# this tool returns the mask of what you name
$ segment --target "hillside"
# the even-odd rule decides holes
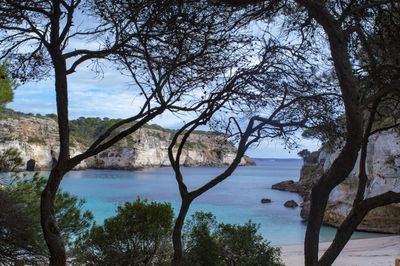
[[[55,115],[45,115],[47,116],[20,113],[8,109],[0,111],[0,151],[10,148],[15,148],[20,151],[25,164],[32,159],[35,163],[35,170],[50,169],[57,159],[57,153],[59,149],[58,128]],[[153,167],[170,166],[167,152],[168,146],[175,130],[165,129],[157,125],[146,125],[107,150],[82,162],[76,169],[96,168],[101,169],[136,169],[146,167]],[[182,161],[185,166],[214,166],[227,165],[233,160],[236,150],[233,144],[227,141],[223,135],[213,132],[198,131],[190,136],[182,155]],[[118,119],[82,118],[70,121],[71,135],[71,156],[81,153],[108,127]],[[246,157],[241,160],[241,165],[253,164],[250,158]]]

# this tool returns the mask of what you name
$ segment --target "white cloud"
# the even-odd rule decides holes
[[[69,106],[70,118],[74,119],[81,116],[88,117],[126,118],[135,114],[139,109],[143,103],[143,99],[137,95],[137,91],[128,77],[122,75],[116,70],[104,68],[104,75],[100,78],[93,73],[88,65],[80,67],[78,71],[68,77],[69,85]],[[39,113],[43,114],[56,113],[56,108],[54,86],[54,80],[50,78],[43,81],[21,85],[15,92],[14,102],[9,104],[8,107],[18,111],[29,113]],[[275,158],[298,158],[297,151],[289,151],[284,149],[282,144],[276,141],[264,141],[257,147],[249,150],[247,154],[252,157]],[[189,114],[177,116],[169,112],[166,112],[152,120],[150,123],[158,124],[167,128],[179,128],[182,124],[184,120],[189,121],[192,116]],[[299,150],[306,148],[310,150],[317,150],[319,144],[314,141],[300,140],[302,146]]]
[[[284,148],[284,145],[278,140],[263,140],[258,146],[254,148],[250,148],[246,154],[251,157],[256,158],[301,158],[297,154],[300,150],[304,149],[308,149],[310,151],[315,151],[319,149],[320,145],[319,141],[311,140],[307,140],[300,137],[297,143],[299,145],[297,149],[291,150]]]

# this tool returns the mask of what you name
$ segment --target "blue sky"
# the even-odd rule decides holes
[[[70,119],[74,119],[82,116],[87,117],[94,117],[125,118],[135,114],[142,101],[135,96],[135,88],[128,77],[121,75],[119,72],[111,70],[104,73],[101,77],[97,76],[87,67],[81,67],[77,72],[69,76],[69,105]],[[26,113],[38,113],[43,114],[56,113],[56,108],[54,86],[54,81],[51,77],[47,79],[39,82],[31,82],[20,86],[15,90],[14,101],[6,106],[9,108]],[[295,150],[289,151],[279,142],[274,140],[264,141],[257,146],[249,150],[246,154],[252,157],[263,158],[299,158],[296,153],[300,150],[306,148],[311,151],[318,149],[319,144],[314,140],[306,140],[299,138],[300,147]],[[179,119],[171,115],[165,114],[150,122],[168,128],[177,128],[179,125]]]
[[[88,62],[80,65],[75,73],[68,76],[69,96],[69,111],[70,119],[75,119],[81,117],[93,117],[126,118],[135,114],[143,101],[136,96],[136,90],[131,79],[106,65],[102,67],[103,74],[98,76],[91,70],[98,65],[92,65]],[[56,113],[56,104],[54,86],[54,79],[49,78],[38,82],[31,82],[20,86],[16,89],[13,102],[7,105],[8,108],[27,113],[42,114]],[[290,151],[284,148],[283,144],[275,140],[265,140],[256,147],[251,148],[246,154],[252,157],[265,158],[298,158],[297,152],[305,148],[311,151],[318,149],[319,143],[314,140],[306,140],[299,138],[299,148],[295,150]],[[158,124],[166,128],[178,128],[182,120],[170,114],[164,114],[154,119],[151,123]],[[79,47],[84,47],[87,49],[97,49],[99,44],[97,42],[82,40],[78,38],[70,39],[68,47],[69,51]],[[76,14],[74,24],[80,27],[90,27],[90,21],[87,17]],[[260,25],[251,29],[257,31],[268,26],[264,24]]]

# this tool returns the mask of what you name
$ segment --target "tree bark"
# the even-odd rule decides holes
[[[60,184],[63,177],[70,167],[68,167],[69,159],[69,132],[68,109],[67,79],[66,70],[66,63],[64,59],[60,54],[52,55],[55,71],[55,83],[57,103],[58,122],[59,126],[60,150],[58,161],[55,167],[50,173],[47,185],[42,193],[41,200],[41,224],[47,246],[48,246],[50,254],[50,265],[66,265],[66,252],[64,243],[56,219],[54,204],[56,195]]]
[[[41,196],[41,224],[44,235],[44,237],[50,253],[50,265],[66,265],[66,252],[64,242],[62,238],[60,230],[57,223],[54,205],[56,195],[59,185],[64,174],[56,168],[51,171],[48,182]]]
[[[323,255],[320,260],[320,265],[331,265],[340,253],[346,244],[357,227],[368,213],[370,211],[378,207],[400,202],[400,193],[391,191],[389,191],[382,194],[369,198],[363,200],[355,205],[352,209],[350,213],[346,218],[338,229],[334,240],[331,245],[326,251]]]
[[[346,117],[346,143],[341,152],[330,168],[321,178],[312,191],[311,198],[311,204],[305,239],[305,265],[320,265],[318,261],[319,239],[320,228],[322,226],[324,214],[329,197],[330,192],[347,177],[354,167],[361,144],[362,128],[362,121],[359,92],[359,87],[352,72],[352,68],[347,50],[347,40],[339,22],[335,20],[325,7],[322,2],[296,0],[297,3],[307,8],[311,17],[315,19],[323,28],[328,38],[330,49],[339,83],[342,94]]]
[[[50,265],[66,265],[66,252],[64,242],[62,238],[60,230],[57,223],[54,205],[57,192],[62,179],[65,174],[72,167],[68,167],[69,159],[69,127],[68,104],[68,89],[67,76],[66,61],[62,54],[60,34],[60,22],[62,14],[60,7],[60,1],[53,0],[53,11],[51,19],[50,44],[48,48],[54,68],[55,74],[55,85],[57,108],[58,122],[59,130],[60,148],[58,162],[51,172],[46,186],[41,196],[41,224],[45,240],[50,252]]]
[[[188,197],[184,197],[182,200],[180,211],[178,216],[175,222],[173,233],[173,241],[174,255],[172,263],[172,265],[177,266],[183,265],[183,247],[181,237],[181,233],[186,215],[188,211],[192,200],[188,199]]]

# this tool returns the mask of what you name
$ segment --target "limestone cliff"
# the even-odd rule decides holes
[[[50,169],[57,159],[57,153],[59,149],[58,128],[56,121],[48,117],[18,114],[11,117],[2,117],[0,120],[0,151],[10,148],[17,148],[20,152],[25,164],[30,160],[35,160],[35,170]],[[107,150],[82,162],[76,169],[94,168],[107,169],[136,169],[146,167],[170,166],[167,152],[169,141],[172,137],[173,132],[159,127],[154,128],[146,127],[137,131]],[[190,136],[183,152],[181,160],[185,166],[216,166],[229,164],[235,156],[236,148],[221,135],[204,132],[203,133],[193,134]],[[82,136],[71,139],[71,157],[86,150],[87,143],[82,143],[81,142]],[[245,157],[241,160],[241,165],[252,164],[251,158]]]
[[[389,191],[400,192],[400,129],[396,128],[370,137],[367,152],[367,165],[366,165],[368,180],[365,197],[371,197]],[[333,226],[338,226],[349,212],[356,193],[358,181],[358,167],[356,166],[346,180],[331,192],[324,218],[324,223]],[[400,204],[392,204],[387,206],[374,209],[367,215],[357,229],[361,230],[376,232],[395,233],[400,234]],[[311,179],[310,185],[318,179],[323,171],[327,170],[338,155],[339,151],[329,152],[323,151],[318,154],[318,159],[312,164],[304,164],[299,184],[304,184]],[[308,215],[308,200],[306,195],[302,215],[305,219]]]

